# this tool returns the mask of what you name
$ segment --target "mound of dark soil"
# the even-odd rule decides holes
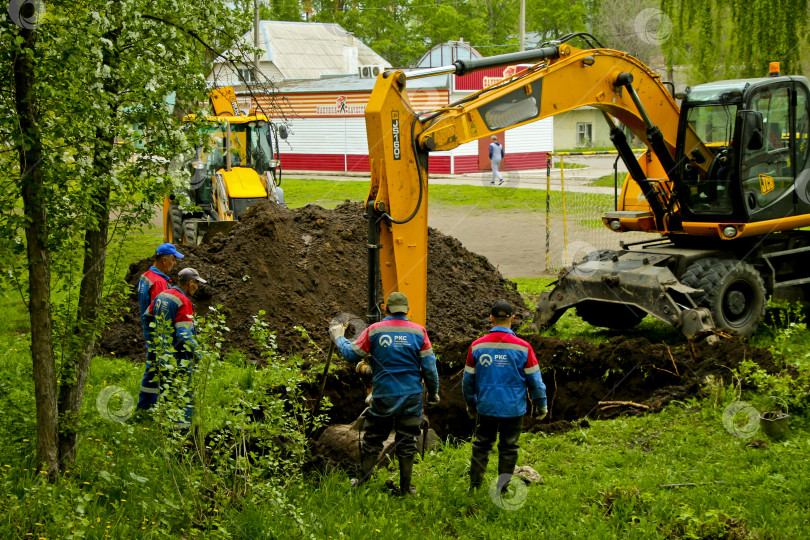
[[[527,416],[525,426],[534,431],[559,432],[576,427],[575,421],[585,418],[610,418],[622,415],[635,415],[659,411],[672,400],[681,400],[697,394],[701,383],[710,375],[730,382],[732,370],[738,367],[743,360],[752,360],[769,373],[779,372],[769,351],[749,346],[739,338],[722,339],[715,345],[685,343],[675,346],[651,343],[646,339],[629,339],[619,336],[598,345],[584,339],[563,340],[534,334],[521,336],[530,343],[536,354],[547,390],[549,414],[543,422],[537,423]],[[440,408],[430,413],[432,425],[441,435],[470,436],[473,424],[467,417],[461,395],[461,383],[464,358],[470,341],[462,341],[445,346],[440,368],[442,389]]]
[[[340,314],[351,314],[365,322],[367,225],[360,203],[346,203],[331,211],[313,205],[292,211],[263,202],[249,209],[228,236],[219,235],[212,244],[182,247],[185,256],[174,270],[174,274],[184,267],[194,267],[207,282],[194,298],[197,315],[206,314],[211,306],[222,306],[230,332],[227,336],[228,346],[256,354],[249,330],[254,316],[263,310],[270,328],[277,332],[277,344],[282,352],[305,350],[308,343],[294,327],[302,326],[316,343],[325,349],[329,342],[327,327],[330,320]],[[506,281],[485,258],[469,252],[455,239],[431,229],[429,233],[427,330],[437,350],[450,341],[473,339],[489,328],[489,308],[496,299],[505,298],[517,306],[516,324],[529,314],[513,282]],[[144,348],[134,287],[141,273],[149,268],[151,260],[145,259],[131,265],[126,280],[134,286],[125,318],[109,327],[100,341],[100,348],[107,353],[140,358]]]

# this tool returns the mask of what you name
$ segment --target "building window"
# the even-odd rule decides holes
[[[238,77],[240,81],[245,83],[249,83],[253,82],[252,71],[250,68],[238,68]]]
[[[577,123],[577,132],[576,147],[592,147],[592,123]]]

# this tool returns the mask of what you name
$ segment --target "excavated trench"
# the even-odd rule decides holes
[[[295,327],[303,327],[311,339],[326,351],[329,341],[327,327],[332,318],[341,314],[361,323],[365,318],[366,250],[366,224],[360,203],[346,203],[331,211],[313,205],[292,211],[265,203],[252,207],[228,236],[218,236],[212,244],[182,247],[185,257],[173,271],[194,266],[208,282],[195,297],[196,313],[207,313],[209,307],[221,305],[228,328],[226,347],[242,351],[259,364],[259,351],[249,332],[254,316],[262,309],[269,327],[276,330],[279,352],[313,353],[307,367],[321,373],[325,359]],[[771,373],[777,370],[768,351],[750,347],[737,338],[722,339],[714,347],[701,343],[672,346],[618,336],[598,345],[583,339],[563,340],[531,334],[523,337],[534,347],[548,392],[549,416],[540,424],[527,417],[524,426],[531,431],[560,432],[571,428],[576,420],[654,413],[671,401],[694,395],[707,375],[726,377],[743,359],[752,360]],[[489,330],[489,305],[503,297],[517,306],[516,328],[530,313],[512,282],[505,280],[485,258],[465,250],[457,240],[431,229],[429,234],[428,277],[428,331],[438,356],[441,385],[441,405],[427,412],[431,426],[441,439],[469,438],[473,430],[460,395],[465,355],[472,340]],[[332,424],[350,424],[364,409],[365,388],[352,367],[334,358],[325,390],[334,406],[328,410]],[[143,361],[143,347],[134,288],[124,318],[110,326],[100,339],[100,351]],[[316,447],[316,463],[350,465],[355,456],[356,432],[331,430]],[[149,267],[150,259],[132,263],[126,280],[134,286],[140,274]],[[306,389],[313,398],[317,395],[317,383]],[[359,330],[351,327],[348,335]]]

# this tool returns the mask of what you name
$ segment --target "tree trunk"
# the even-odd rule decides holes
[[[106,246],[110,220],[110,197],[111,191],[109,179],[112,173],[117,109],[115,99],[118,89],[116,71],[118,67],[117,46],[120,29],[115,29],[104,36],[113,43],[103,51],[102,64],[110,67],[110,76],[104,81],[104,89],[108,99],[109,114],[106,125],[98,125],[95,132],[93,174],[97,182],[85,232],[84,247],[83,275],[80,288],[77,317],[73,334],[76,338],[75,345],[62,361],[62,382],[59,392],[60,423],[59,428],[59,458],[62,469],[75,462],[78,437],[78,423],[85,385],[99,329],[99,317],[101,308],[106,260]]]
[[[47,470],[51,481],[55,481],[58,472],[57,449],[57,428],[58,414],[56,396],[56,384],[52,337],[52,323],[50,297],[50,258],[48,242],[47,213],[41,164],[42,156],[42,141],[35,108],[34,87],[36,77],[34,67],[35,32],[27,29],[19,29],[24,41],[14,63],[15,103],[21,138],[19,144],[20,184],[23,200],[24,213],[30,222],[26,228],[27,253],[29,269],[29,311],[31,330],[31,349],[35,390],[37,422],[37,464]]]
[[[80,288],[76,328],[76,333],[79,343],[74,352],[62,360],[62,383],[59,390],[59,459],[62,469],[75,462],[75,456],[78,434],[78,415],[82,404],[83,394],[98,331],[98,320],[103,290],[106,255],[106,245],[109,226],[109,205],[110,191],[109,184],[104,183],[99,189],[92,210],[97,227],[89,226],[85,233],[84,248],[83,277]],[[113,141],[111,135],[103,133],[98,128],[97,133],[94,169],[99,178],[108,177],[110,160],[109,156]],[[100,170],[107,166],[106,172]]]

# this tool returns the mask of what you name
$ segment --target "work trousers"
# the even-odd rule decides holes
[[[503,178],[500,173],[499,170],[502,160],[498,159],[499,160],[491,159],[492,178],[492,182],[495,182],[496,178],[502,182]]]
[[[482,474],[486,469],[491,451],[497,439],[498,443],[499,465],[498,470],[499,474],[512,474],[517,461],[518,449],[518,440],[522,430],[523,416],[504,418],[478,415],[475,440],[472,445],[471,471],[478,471]]]
[[[194,405],[194,396],[191,390],[191,375],[194,370],[190,361],[187,366],[181,366],[181,360],[166,354],[164,359],[158,359],[155,352],[149,351],[147,355],[146,369],[142,381],[137,409],[150,409],[156,405],[160,396],[171,387],[172,380],[184,381],[186,387],[184,391],[180,391],[174,398],[183,401],[180,405],[182,412],[182,417],[175,418],[175,425],[179,428],[190,428]],[[174,362],[177,370],[174,374],[167,362]],[[183,354],[184,360],[187,355]]]
[[[368,413],[364,422],[365,432],[363,438],[362,455],[369,455],[378,456],[383,449],[384,442],[390,434],[391,429],[395,429],[395,453],[398,458],[404,458],[413,457],[417,451],[416,437],[420,435],[421,416],[405,415],[377,416]]]
[[[148,351],[145,370],[142,380],[137,407],[139,409],[150,409],[156,404],[160,393],[159,384],[159,375],[156,363],[156,354],[152,351]]]

